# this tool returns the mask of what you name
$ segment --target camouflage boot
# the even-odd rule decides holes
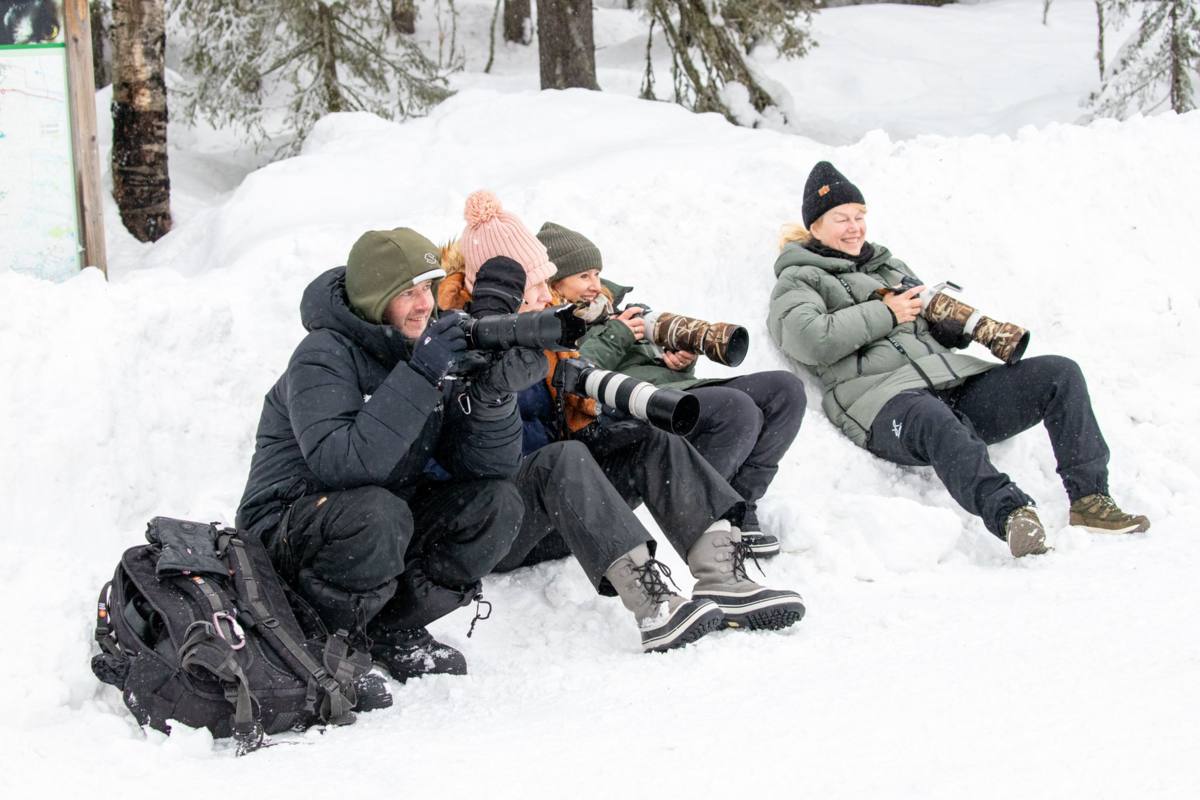
[[[1111,497],[1105,494],[1092,494],[1079,499],[1070,505],[1069,525],[1083,528],[1094,533],[1108,533],[1117,534],[1146,532],[1150,526],[1148,518],[1142,515],[1134,515],[1123,512]]]
[[[1018,558],[1028,555],[1038,555],[1046,553],[1048,549],[1045,544],[1045,530],[1033,506],[1023,506],[1008,514],[1005,524],[1005,536],[1013,557]]]

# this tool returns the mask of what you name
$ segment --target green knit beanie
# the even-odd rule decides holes
[[[601,254],[595,244],[579,233],[552,222],[546,222],[538,232],[537,237],[547,249],[550,261],[556,266],[557,270],[549,280],[550,285],[569,276],[593,269],[599,270],[603,268]]]
[[[346,292],[351,308],[363,319],[378,324],[383,323],[383,314],[389,302],[397,295],[423,281],[445,277],[436,245],[410,228],[398,228],[388,231],[367,231],[355,242],[348,257],[346,269]]]

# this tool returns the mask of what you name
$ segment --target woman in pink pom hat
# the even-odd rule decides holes
[[[663,651],[683,646],[721,627],[782,629],[800,620],[805,608],[797,592],[765,588],[750,580],[741,566],[749,551],[734,541],[730,519],[744,515],[745,501],[686,440],[652,427],[618,420],[603,428],[593,400],[573,395],[559,399],[552,379],[558,359],[569,354],[548,352],[546,380],[518,392],[526,455],[514,480],[525,501],[525,518],[510,551],[495,568],[503,571],[572,553],[600,594],[617,594],[637,621],[644,651]],[[521,311],[537,311],[556,301],[546,282],[557,271],[543,244],[488,191],[471,193],[464,209],[467,225],[458,242],[443,248],[442,261],[447,275],[437,289],[441,309],[468,308],[482,295],[496,296],[498,267],[517,279],[504,285],[514,288],[524,269],[526,281]],[[671,590],[669,569],[654,557],[657,543],[631,510],[644,502],[671,546],[698,580],[691,599]],[[510,287],[506,297],[514,306],[518,298]]]
[[[556,267],[549,259],[546,247],[526,227],[517,216],[503,209],[498,198],[491,191],[479,190],[468,196],[464,212],[466,225],[457,244],[464,261],[464,284],[468,292],[473,291],[475,278],[480,268],[488,259],[498,256],[505,256],[521,264],[527,275],[525,303],[528,307],[541,308],[551,301],[546,282],[556,271]]]

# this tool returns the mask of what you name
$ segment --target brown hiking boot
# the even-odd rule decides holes
[[[1005,521],[1005,537],[1008,542],[1011,553],[1016,559],[1027,555],[1039,555],[1047,552],[1044,528],[1033,506],[1025,506],[1012,511]]]
[[[1089,532],[1118,534],[1146,532],[1149,528],[1151,523],[1146,516],[1124,513],[1110,496],[1103,494],[1092,494],[1077,500],[1070,505],[1069,525],[1086,528]]]

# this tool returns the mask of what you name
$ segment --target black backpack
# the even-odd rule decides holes
[[[130,548],[123,555],[112,580],[99,595],[95,636],[102,652],[91,660],[97,678],[122,690],[124,702],[140,723],[170,733],[169,720],[209,729],[215,737],[234,737],[238,755],[259,748],[265,734],[302,729],[317,723],[352,724],[360,687],[373,685],[371,708],[391,705],[380,678],[366,675],[372,665],[368,653],[351,651],[343,631],[330,636],[315,611],[281,582],[257,538],[211,524],[157,517],[149,522],[146,537],[150,544]]]

